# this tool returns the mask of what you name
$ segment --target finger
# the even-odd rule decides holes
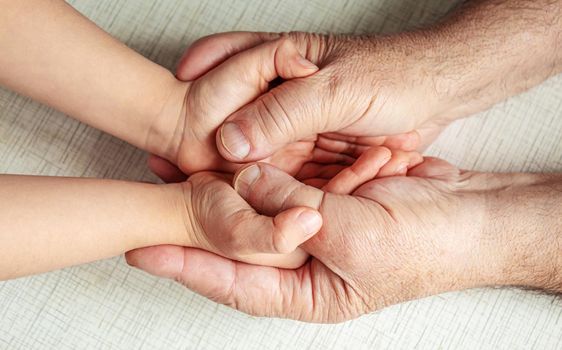
[[[312,276],[309,265],[297,270],[286,270],[270,267],[250,265],[225,258],[203,250],[173,246],[159,246],[139,249],[127,253],[126,257],[129,264],[157,276],[174,279],[193,291],[216,302],[255,316],[288,317],[306,320],[312,320],[317,316],[312,307],[317,300],[313,300],[318,293],[313,293]],[[313,278],[318,279],[328,278],[334,274],[317,262],[319,274]]]
[[[263,163],[254,163],[244,168],[236,174],[233,180],[234,189],[254,208],[264,215],[273,215],[287,208],[298,206],[312,208],[318,210],[322,202],[324,194],[321,190],[305,185],[277,168],[271,165]]]
[[[318,211],[306,207],[300,206],[284,210],[272,218],[255,213],[253,210],[248,212],[242,211],[238,212],[226,220],[226,226],[231,227],[232,235],[235,239],[229,243],[232,250],[237,256],[245,256],[249,254],[262,253],[287,254],[292,252],[300,245],[306,241],[319,231],[322,225],[322,218]],[[256,232],[261,233],[263,237],[256,238]],[[267,237],[263,233],[270,233]]]
[[[177,183],[185,181],[187,179],[187,175],[185,174],[177,167],[166,159],[159,157],[155,155],[150,155],[147,161],[148,166],[151,171],[163,181],[167,183]]]
[[[322,135],[318,137],[316,144],[318,148],[326,152],[331,152],[339,154],[346,155],[350,156],[354,158],[358,158],[362,153],[368,150],[371,146],[362,145],[356,143],[333,139]]]
[[[421,137],[418,131],[413,131],[402,134],[387,136],[353,136],[336,133],[326,133],[321,136],[323,139],[320,147],[334,151],[340,150],[340,152],[352,155],[356,153],[355,157],[358,157],[361,153],[355,150],[354,148],[381,146],[383,145],[391,149],[397,149],[405,151],[414,151],[421,145]]]
[[[388,136],[384,142],[383,145],[391,149],[396,149],[404,151],[414,151],[420,146],[421,142],[421,138],[419,133],[415,130],[410,132],[402,134],[396,135]]]
[[[323,191],[339,194],[350,194],[359,186],[375,178],[375,177],[383,166],[388,163],[392,155],[391,151],[385,147],[373,147],[360,156],[355,163],[340,172],[323,187]]]
[[[409,170],[407,174],[409,176],[422,177],[426,178],[430,178],[448,181],[457,179],[460,174],[459,169],[444,160],[436,158],[430,157],[424,157],[423,162]]]
[[[355,144],[360,145],[371,147],[372,146],[382,146],[387,139],[387,136],[357,136],[347,135],[339,133],[331,132],[322,134],[322,136],[329,140],[341,141],[347,143]]]
[[[297,174],[295,177],[296,179],[301,180],[312,178],[322,178],[327,180],[331,179],[347,167],[346,165],[334,164],[322,164],[316,163],[310,162],[312,163],[306,163]]]
[[[355,160],[354,156],[352,156],[334,151],[329,151],[324,149],[318,148],[314,148],[312,156],[312,161],[318,163],[324,163],[333,164],[337,163],[340,164],[345,164],[349,165],[353,164]],[[365,147],[365,150],[369,148]]]
[[[260,96],[257,100],[248,104],[230,116],[220,128],[217,134],[217,147],[222,156],[226,159],[233,162],[248,162],[266,158],[284,146],[291,143],[317,134],[332,126],[330,123],[323,121],[322,104],[319,100],[317,82],[321,77],[312,76],[305,79],[300,79],[288,81]]]
[[[389,176],[406,175],[408,169],[420,163],[424,158],[417,152],[407,152],[399,150],[392,150],[392,156],[390,160],[381,168],[376,177],[377,178],[385,177]]]
[[[267,41],[271,41],[280,37],[280,35],[275,33],[245,32],[228,32],[210,35],[197,40],[187,49],[180,60],[176,70],[176,75],[179,80],[184,81],[189,81],[194,80],[200,77],[225,61],[230,57],[240,52],[254,47]]]
[[[319,178],[310,178],[308,179],[302,181],[302,182],[307,185],[320,189],[326,185],[329,181],[330,180]]]

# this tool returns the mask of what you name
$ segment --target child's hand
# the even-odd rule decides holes
[[[177,165],[184,173],[189,174],[205,170],[216,170],[234,172],[239,166],[226,161],[218,153],[216,143],[216,131],[227,117],[268,90],[271,82],[278,78],[291,79],[308,76],[316,72],[318,68],[301,56],[289,39],[277,39],[263,44],[233,56],[198,79],[177,86],[171,93],[170,97],[152,128],[147,141],[147,148]],[[292,162],[300,163],[300,158],[308,157],[313,144],[309,141],[286,147],[287,152],[293,155],[297,154],[296,159],[292,156]]]
[[[297,247],[320,230],[322,223],[321,215],[313,208],[294,206],[269,217],[258,213],[244,201],[231,185],[231,175],[208,172],[200,172],[190,177],[188,182],[168,186],[176,186],[180,199],[175,207],[179,209],[185,224],[186,237],[178,237],[173,240],[182,245],[207,250],[223,256],[253,264],[268,265],[286,268],[296,268],[304,263],[308,255]],[[258,253],[248,247],[256,247],[256,234],[261,236],[259,242],[264,242]],[[263,235],[269,235],[269,239],[263,239]]]

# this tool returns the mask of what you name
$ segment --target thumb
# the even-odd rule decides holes
[[[302,56],[293,42],[287,38],[282,38],[270,41],[236,54],[194,82],[192,94],[195,101],[207,101],[208,108],[205,112],[212,115],[200,115],[201,122],[211,119],[219,122],[213,129],[217,127],[225,120],[227,116],[254,100],[269,89],[269,84],[279,77],[285,80],[306,77],[316,72],[319,68]]]
[[[184,158],[192,161],[183,165],[183,169],[191,173],[198,171],[215,169],[228,170],[224,165],[224,159],[217,151],[215,138],[217,130],[220,126],[230,115],[255,99],[268,90],[270,83],[280,77],[284,79],[292,79],[308,76],[316,72],[318,68],[303,57],[294,44],[287,38],[275,39],[236,54],[192,83],[190,90],[186,97],[187,132],[192,135],[197,142],[190,147],[186,147]]]
[[[438,158],[430,157],[424,157],[424,161],[415,167],[408,171],[408,176],[428,178],[446,181],[454,181],[458,179],[461,173],[461,172],[458,168],[444,160]]]
[[[279,38],[280,34],[260,32],[228,32],[210,35],[199,39],[192,44],[185,52],[180,60],[176,69],[176,77],[182,81],[189,81],[194,80],[202,76],[231,57],[241,52],[266,42]]]
[[[314,187],[303,184],[288,174],[273,166],[265,163],[254,163],[239,170],[233,180],[234,187],[243,199],[257,211],[263,215],[274,216],[280,212],[295,207],[308,207],[318,210],[322,203],[324,196],[324,192]]]
[[[304,139],[325,131],[327,124],[320,119],[324,114],[321,110],[322,104],[316,87],[319,76],[312,76],[305,79],[298,79],[285,82],[264,94],[254,101],[230,116],[220,128],[217,134],[217,147],[222,156],[226,159],[233,162],[247,162],[265,159],[287,144]]]

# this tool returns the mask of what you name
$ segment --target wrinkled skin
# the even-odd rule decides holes
[[[235,188],[259,213],[273,215],[281,210],[295,206],[304,206],[318,209],[325,220],[321,232],[300,246],[314,257],[297,270],[287,270],[246,264],[223,258],[201,250],[171,246],[154,247],[127,253],[128,262],[156,275],[174,278],[191,289],[217,302],[225,304],[252,315],[285,317],[314,322],[337,322],[347,320],[392,304],[441,292],[475,286],[479,272],[486,262],[473,258],[480,227],[483,205],[477,197],[472,195],[478,188],[472,173],[462,173],[444,161],[428,158],[423,163],[411,169],[406,177],[384,177],[367,182],[348,195],[333,194],[305,185],[270,165],[259,163],[260,173],[258,179],[252,182],[247,179],[245,168],[235,177]],[[466,204],[472,209],[468,213],[461,204]]]
[[[225,161],[222,157],[239,164],[247,161],[232,158],[222,145],[219,128],[226,118],[251,120],[246,126],[264,126],[265,137],[276,145],[260,144],[261,154],[250,159],[271,163],[302,180],[318,177],[326,180],[350,164],[369,147],[383,145],[391,149],[397,159],[396,164],[407,163],[412,151],[423,146],[433,139],[442,128],[434,128],[434,122],[422,124],[415,131],[413,117],[421,113],[419,106],[414,106],[406,113],[412,120],[404,118],[398,123],[396,117],[401,114],[388,107],[388,112],[374,111],[362,116],[359,110],[367,107],[375,97],[383,99],[375,93],[372,81],[377,81],[364,63],[368,55],[373,55],[367,49],[375,44],[375,39],[369,39],[369,46],[359,38],[328,37],[302,33],[292,33],[288,35],[235,32],[214,35],[200,39],[187,50],[177,68],[177,78],[189,84],[184,108],[177,123],[179,128],[174,132],[175,138],[168,150],[167,160],[153,155],[149,160],[150,168],[166,178],[178,182],[185,180],[187,174],[203,170],[237,171],[241,165]],[[263,107],[270,103],[271,96],[279,96],[278,102],[284,105],[266,110],[288,112],[271,116],[263,114]],[[321,67],[320,71],[301,67],[295,62],[301,55]],[[401,100],[392,102],[403,105],[408,97],[399,89],[410,82],[404,82],[397,87]],[[288,122],[280,119],[288,117],[290,123],[298,123],[299,129],[280,130]],[[286,79],[280,85],[270,84],[278,75]],[[391,119],[396,125],[383,126]],[[253,110],[257,103],[262,107],[258,110]],[[380,63],[380,70],[389,69]],[[343,128],[341,132],[326,132],[339,129]],[[348,71],[349,65],[355,65],[354,69]]]
[[[326,36],[303,33],[293,33],[281,36],[292,40],[301,54],[321,69],[308,76],[286,81],[263,94],[253,102],[246,105],[228,118],[226,125],[233,121],[251,143],[249,156],[243,158],[237,157],[230,150],[222,129],[217,133],[217,145],[220,153],[227,159],[235,162],[262,160],[288,144],[300,140],[318,140],[322,137],[368,145],[385,143],[389,148],[411,150],[429,144],[451,120],[446,118],[446,104],[438,100],[431,82],[427,77],[427,67],[420,65],[422,53],[409,52],[406,45],[400,45],[404,49],[398,50],[393,38],[346,36]],[[234,32],[215,35],[199,40],[186,52],[178,69],[178,78],[186,80],[198,77],[213,65],[223,61],[232,55],[249,50],[258,50],[264,42],[279,40],[279,34]],[[341,153],[342,148],[339,144],[316,142],[317,146],[330,151]]]

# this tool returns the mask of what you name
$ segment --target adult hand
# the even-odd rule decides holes
[[[422,146],[432,141],[445,126],[454,120],[478,112],[510,96],[523,91],[562,70],[562,55],[551,49],[560,46],[560,27],[551,23],[560,23],[561,3],[544,0],[533,2],[531,7],[526,0],[503,1],[469,1],[446,20],[427,29],[387,36],[331,36],[300,33],[287,34],[306,58],[321,69],[314,74],[282,83],[231,115],[218,132],[217,145],[221,154],[232,162],[244,162],[262,160],[286,145],[299,140],[318,138],[317,143],[328,150],[353,152],[342,144],[324,145],[322,137],[361,143],[372,137],[418,132]],[[201,39],[186,53],[178,72],[179,79],[193,79],[231,55],[278,38],[278,34],[256,33],[224,33]],[[407,147],[416,147],[419,140],[413,139],[406,143]],[[194,67],[192,72],[182,70],[188,63]]]
[[[559,176],[520,174],[485,174],[460,171],[444,161],[429,158],[409,172],[408,177],[389,177],[373,180],[356,189],[351,196],[327,193],[303,184],[270,165],[259,163],[243,169],[235,178],[235,186],[241,195],[262,214],[271,215],[294,205],[318,208],[324,219],[324,224],[320,232],[301,246],[314,257],[298,270],[288,270],[244,264],[223,258],[208,252],[179,247],[151,248],[127,253],[128,263],[158,275],[176,279],[191,289],[216,301],[254,315],[285,317],[314,322],[340,322],[399,302],[447,291],[489,285],[519,285],[561,291],[562,280],[556,272],[562,265],[560,209],[562,182]]]
[[[250,98],[238,93],[240,86],[252,92],[247,95],[257,97],[258,92],[265,92],[270,88],[257,78],[247,79],[243,77],[261,76],[261,68],[255,69],[257,62],[269,69],[282,70],[284,66],[294,66],[300,54],[293,48],[293,40],[287,40],[287,36],[273,33],[249,33],[241,32],[220,34],[200,39],[187,49],[177,68],[176,76],[180,81],[189,82],[201,81],[195,85],[196,92],[202,85],[223,85],[225,89],[232,88],[232,104],[239,106]],[[327,181],[338,172],[351,164],[366,150],[374,146],[384,146],[392,150],[393,160],[392,165],[403,168],[405,164],[411,164],[411,159],[417,157],[413,152],[419,145],[419,134],[414,132],[390,136],[368,137],[343,137],[337,134],[312,135],[280,147],[259,161],[273,164],[301,180],[310,180],[314,177]],[[221,118],[233,111],[229,104],[223,101],[224,96],[218,96],[218,100],[214,101],[213,96],[204,96],[200,93],[191,94],[191,103],[200,108],[193,113],[187,113],[187,118],[204,120],[210,124],[200,130],[201,122],[187,123],[182,134],[191,133],[187,128],[196,128],[195,132],[206,135],[196,139],[205,139],[203,143],[189,144],[192,138],[185,136],[182,147],[176,147],[171,153],[178,158],[177,163],[156,155],[150,155],[148,162],[149,168],[166,182],[184,182],[188,173],[199,170],[221,170],[234,171],[241,166],[223,160],[216,149],[213,138],[218,127],[222,123]],[[205,119],[211,107],[216,108],[212,113],[218,117]],[[270,47],[279,47],[279,52],[272,56]],[[300,73],[302,77],[313,72],[304,70]],[[311,107],[318,104],[313,98],[310,102]],[[306,51],[301,42],[298,50]],[[201,103],[194,103],[196,98],[202,98]],[[306,34],[295,35],[290,36],[296,38]],[[271,45],[270,41],[275,41],[278,45]],[[252,80],[257,84],[252,86]]]

